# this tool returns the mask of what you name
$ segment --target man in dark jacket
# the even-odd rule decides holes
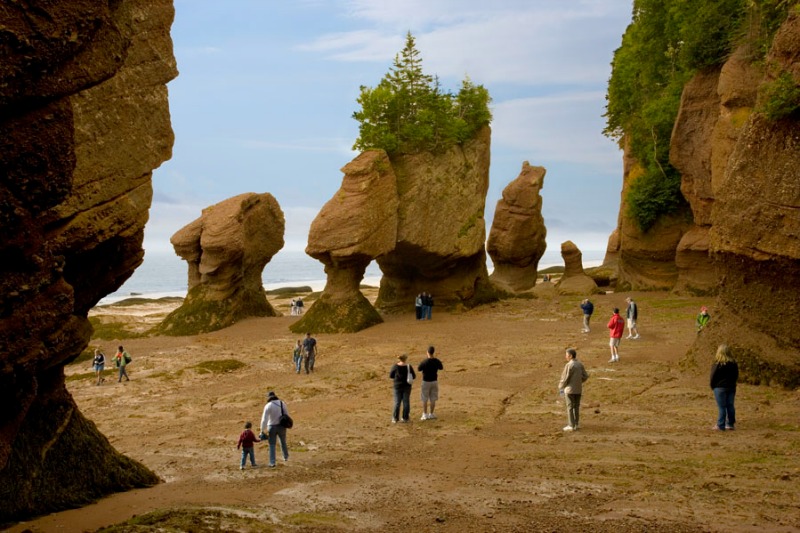
[[[590,320],[593,313],[594,307],[591,301],[587,298],[581,302],[580,307],[583,313],[583,325],[582,332],[586,333],[590,332]]]

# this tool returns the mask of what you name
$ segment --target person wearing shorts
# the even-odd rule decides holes
[[[640,338],[637,327],[638,311],[638,306],[631,297],[626,298],[627,306],[626,315],[629,334],[628,333],[627,339],[633,339],[635,340]]]
[[[418,370],[422,373],[421,398],[423,409],[421,420],[429,420],[437,418],[434,412],[439,390],[438,383],[438,371],[443,369],[443,365],[441,361],[434,356],[435,350],[434,346],[429,346],[427,353],[427,358],[418,365]],[[428,411],[428,404],[430,404],[430,408]]]
[[[619,314],[619,308],[614,308],[612,316],[607,325],[607,326],[610,331],[610,340],[609,344],[611,353],[611,359],[608,361],[611,363],[619,361],[619,356],[618,349],[623,332],[624,332],[625,322]]]

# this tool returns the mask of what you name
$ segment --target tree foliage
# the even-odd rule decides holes
[[[361,109],[353,113],[353,117],[360,123],[359,134],[353,148],[361,151],[373,148],[381,148],[390,153],[411,153],[422,151],[438,152],[474,137],[479,128],[490,123],[492,117],[489,108],[491,99],[487,90],[483,86],[474,84],[466,77],[457,95],[443,91],[437,78],[424,73],[419,52],[416,48],[414,37],[408,32],[404,49],[396,56],[390,70],[374,88],[361,86],[357,101]]]
[[[698,70],[723,63],[739,43],[750,42],[755,53],[764,55],[767,48],[763,43],[768,42],[797,0],[634,0],[632,21],[623,36],[621,46],[615,51],[607,93],[605,135],[618,140],[624,136],[629,144],[631,153],[645,169],[643,175],[634,182],[628,191],[627,202],[629,213],[643,231],[647,231],[661,216],[673,213],[685,205],[680,189],[680,175],[669,163],[669,144],[684,85]]]

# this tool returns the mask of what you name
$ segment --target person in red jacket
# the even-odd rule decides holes
[[[618,349],[623,333],[625,325],[625,322],[619,314],[619,308],[614,308],[612,317],[610,319],[607,326],[610,331],[610,343],[611,359],[608,361],[611,363],[619,361],[619,356]]]
[[[252,430],[252,424],[249,420],[244,426],[244,430],[240,435],[237,446],[237,449],[241,448],[242,452],[241,457],[240,469],[244,470],[247,457],[249,456],[252,467],[255,468],[258,466],[255,461],[254,450],[254,442],[261,442],[255,435]]]

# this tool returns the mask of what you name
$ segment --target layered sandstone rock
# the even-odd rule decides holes
[[[397,183],[389,158],[383,150],[370,150],[359,155],[342,169],[345,175],[339,190],[324,206],[311,225],[306,253],[323,263],[327,277],[326,285],[321,296],[290,329],[295,332],[354,332],[382,322],[382,318],[358,288],[370,261],[389,252],[394,248],[397,236],[397,216],[398,204]]]
[[[3,169],[0,185],[0,254],[3,274],[0,278],[0,402],[4,407],[0,412],[0,522],[82,505],[108,493],[159,482],[157,477],[145,467],[116,452],[95,426],[81,415],[65,386],[63,367],[85,349],[92,333],[86,314],[102,297],[118,289],[143,259],[142,238],[152,194],[151,172],[170,156],[173,139],[169,119],[166,84],[176,73],[169,31],[173,16],[172,2],[164,0],[124,0],[109,2],[74,1],[36,4],[8,3],[0,9],[0,25],[3,29],[3,59],[0,63],[0,155]]]
[[[383,273],[376,307],[390,311],[411,310],[417,293],[426,292],[433,294],[437,306],[471,306],[491,300],[497,297],[490,285],[486,266],[484,209],[489,176],[490,144],[490,128],[484,127],[475,138],[442,154],[420,153],[392,157],[392,166],[396,176],[399,201],[397,239],[394,250],[376,259]]]
[[[543,167],[532,167],[526,160],[518,177],[506,186],[496,207],[492,226],[487,244],[487,250],[495,268],[489,279],[504,292],[516,293],[530,289],[536,284],[538,263],[546,249],[546,230],[541,212],[542,200],[540,193],[546,171]]]
[[[272,194],[244,193],[204,209],[201,216],[174,234],[171,239],[175,252],[188,263],[188,294],[182,305],[167,316],[157,329],[165,335],[191,335],[225,328],[245,318],[278,315],[267,300],[262,281],[262,273],[266,264],[283,247],[285,223],[283,213]]]
[[[574,243],[570,241],[565,241],[561,246],[561,254],[565,264],[565,269],[563,274],[556,285],[556,290],[559,294],[568,295],[589,295],[599,292],[597,285],[593,279],[585,273],[582,263],[582,253]]]
[[[710,249],[720,280],[719,296],[715,306],[718,310],[710,329],[700,336],[692,349],[692,355],[703,362],[709,361],[719,343],[724,342],[732,346],[744,379],[752,382],[781,384],[790,387],[800,387],[800,330],[797,326],[800,308],[800,155],[800,119],[796,112],[791,116],[769,122],[760,112],[749,115],[732,151],[723,182],[716,190],[711,214]],[[766,62],[768,69],[766,81],[770,82],[785,72],[800,86],[800,15],[792,14],[776,35]],[[766,98],[765,93],[759,92],[758,99]]]

